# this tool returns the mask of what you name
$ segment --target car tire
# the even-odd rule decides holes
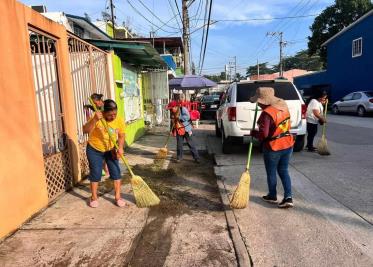
[[[305,135],[297,135],[295,138],[295,143],[293,149],[294,152],[299,152],[303,150],[304,149],[305,141]]]
[[[339,112],[338,106],[333,106],[332,109],[332,113],[336,115],[340,113]]]
[[[221,134],[222,146],[222,150],[223,154],[231,154],[231,145],[229,141],[229,138],[225,138],[225,136],[223,124],[221,124]]]
[[[221,130],[219,129],[217,120],[215,120],[215,131],[216,137],[221,137]]]
[[[363,106],[359,106],[357,110],[357,115],[360,117],[364,117],[366,115],[366,111],[364,107]]]

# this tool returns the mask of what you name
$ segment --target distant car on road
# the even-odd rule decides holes
[[[217,136],[221,136],[223,153],[230,153],[231,143],[249,143],[251,139],[250,134],[253,124],[256,104],[249,102],[249,98],[254,96],[258,87],[270,87],[274,88],[276,96],[285,100],[289,108],[291,119],[291,128],[290,133],[294,135],[296,139],[294,147],[294,151],[299,151],[303,149],[305,140],[306,128],[306,112],[307,108],[303,100],[301,95],[294,85],[294,84],[287,80],[267,80],[265,81],[245,81],[232,83],[224,95],[221,100],[220,106],[217,112],[215,126]],[[259,108],[258,119],[261,112]]]
[[[218,109],[220,102],[219,95],[206,95],[204,96],[203,96],[200,102],[200,108],[201,118],[210,118],[215,119],[216,110]]]
[[[336,102],[332,105],[332,111],[334,114],[345,113],[343,112],[350,113],[355,113],[359,116],[363,117],[364,116],[368,113],[373,111],[373,91],[357,91],[359,92],[354,92],[349,94],[345,96],[340,100]]]

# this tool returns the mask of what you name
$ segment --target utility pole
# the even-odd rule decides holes
[[[190,70],[189,65],[190,65],[189,58],[190,60],[189,51],[189,26],[188,7],[188,0],[182,0],[182,9],[183,37],[184,57],[184,74],[186,75],[190,74]]]
[[[237,74],[237,60],[235,55],[234,57],[234,80],[236,80]]]
[[[229,65],[225,64],[225,79],[227,82],[228,78],[228,66]]]
[[[114,9],[115,7],[113,3],[113,0],[110,0],[111,17],[111,21],[113,30],[113,39],[115,39],[115,24]]]
[[[257,80],[260,80],[260,72],[259,63],[259,59],[257,59]]]
[[[283,40],[283,32],[268,32],[267,35],[273,36],[278,35],[280,39],[279,43],[280,47],[280,54],[279,71],[279,76],[282,77],[283,75],[283,49],[287,44],[287,42]]]

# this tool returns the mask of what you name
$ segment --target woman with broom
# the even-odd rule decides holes
[[[104,101],[103,112],[99,111],[95,112],[91,119],[83,126],[83,132],[89,134],[89,137],[86,152],[89,164],[90,172],[89,176],[91,191],[92,195],[89,202],[89,206],[93,208],[98,207],[98,198],[97,194],[98,184],[100,182],[101,178],[103,162],[106,162],[109,170],[110,178],[114,181],[115,199],[116,206],[123,207],[127,204],[125,202],[121,197],[120,191],[121,183],[121,173],[118,160],[118,155],[123,155],[124,142],[125,138],[124,132],[125,130],[125,125],[123,120],[117,117],[117,105],[113,100],[108,99]],[[108,129],[112,135],[117,136],[118,150],[115,149],[115,146],[111,140],[105,126],[99,121],[103,118],[106,122]]]
[[[252,102],[257,102],[262,111],[262,112],[258,120],[259,131],[254,130],[251,134],[262,142],[263,148],[263,154],[267,177],[268,189],[269,191],[267,195],[263,196],[264,201],[272,203],[277,203],[277,193],[276,189],[277,185],[277,173],[279,174],[284,190],[284,198],[278,205],[279,208],[286,208],[293,207],[291,184],[291,179],[288,170],[289,161],[293,152],[294,139],[290,132],[290,114],[286,102],[282,99],[275,97],[273,88],[269,87],[261,87],[257,89],[256,95],[249,100]]]
[[[199,155],[192,138],[192,123],[190,117],[189,111],[183,106],[178,103],[174,102],[170,102],[167,108],[171,111],[172,131],[172,135],[176,137],[177,143],[177,158],[176,162],[180,162],[183,157],[183,142],[185,138],[189,147],[191,151],[193,157],[196,163],[200,163]]]
[[[306,114],[307,126],[307,151],[310,152],[314,152],[317,150],[313,145],[315,135],[316,136],[318,129],[318,124],[322,125],[326,123],[326,119],[323,115],[324,108],[323,107],[327,100],[327,93],[325,92],[320,92],[312,99],[308,105]]]

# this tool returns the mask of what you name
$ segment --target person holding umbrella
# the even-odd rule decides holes
[[[190,119],[190,115],[188,110],[179,103],[173,101],[168,104],[167,109],[171,111],[171,115],[172,127],[171,134],[176,137],[177,143],[177,162],[180,162],[183,158],[183,144],[185,138],[187,144],[191,151],[193,157],[196,163],[200,163],[200,158],[197,150],[193,141],[192,134],[192,123]]]
[[[284,198],[278,205],[279,208],[288,208],[293,207],[292,191],[291,186],[291,180],[288,169],[289,161],[293,152],[294,139],[290,132],[290,114],[286,102],[282,99],[275,97],[274,89],[270,87],[259,87],[256,92],[256,95],[249,99],[252,102],[257,102],[262,111],[257,123],[259,127],[258,131],[254,130],[251,134],[262,142],[263,148],[263,155],[267,176],[268,194],[262,197],[264,201],[271,203],[277,203],[277,173],[279,174],[284,190]]]

